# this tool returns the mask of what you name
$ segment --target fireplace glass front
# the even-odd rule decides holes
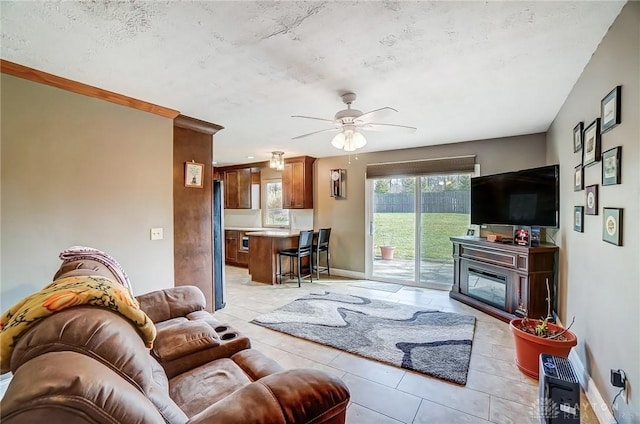
[[[483,302],[506,311],[506,286],[507,276],[498,274],[482,270],[469,267],[467,275],[467,291],[465,294]]]

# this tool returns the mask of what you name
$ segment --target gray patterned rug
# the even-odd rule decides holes
[[[459,384],[466,384],[476,317],[421,308],[357,296],[325,292],[321,294],[311,294],[300,298],[278,309],[255,318],[251,322],[271,329],[330,346],[396,366],[416,371]]]

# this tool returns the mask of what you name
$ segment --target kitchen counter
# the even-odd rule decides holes
[[[300,230],[279,230],[270,229],[266,230],[252,232],[247,232],[246,234],[247,236],[264,237],[288,238],[296,236],[299,236]]]
[[[225,230],[236,231],[242,231],[246,232],[251,231],[262,231],[271,230],[271,228],[255,227],[228,227],[228,226],[224,228]]]

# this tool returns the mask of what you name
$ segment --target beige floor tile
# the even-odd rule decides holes
[[[479,391],[504,399],[523,404],[524,405],[529,405],[536,401],[538,394],[538,388],[529,384],[484,372],[470,369],[468,374],[467,387]]]
[[[507,379],[518,381],[520,381],[520,373],[514,361],[509,362],[478,354],[472,353],[469,368],[475,370],[501,376]]]
[[[413,423],[418,424],[489,424],[489,421],[483,419],[472,415],[466,414],[457,410],[427,400],[423,400],[420,406]]]
[[[533,402],[527,405],[503,399],[498,397],[492,396],[491,399],[491,409],[490,418],[491,422],[498,424],[539,424],[538,410],[538,404],[537,399]]]
[[[489,418],[490,398],[488,394],[470,389],[463,386],[445,382],[436,378],[432,378],[415,373],[407,372],[398,386],[399,390],[418,396],[441,405],[448,406],[461,412],[472,415],[485,420]]]
[[[401,422],[386,416],[367,408],[352,402],[347,410],[347,418],[346,422],[349,424],[401,424]]]
[[[342,378],[350,391],[353,402],[384,415],[405,423],[411,423],[418,409],[421,399],[417,397],[365,379],[348,373]]]
[[[378,362],[345,352],[342,352],[332,360],[328,365],[345,371],[363,378],[388,386],[395,388],[403,377],[405,373],[403,369]]]

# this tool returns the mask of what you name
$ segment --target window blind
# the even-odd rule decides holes
[[[474,172],[476,155],[469,156],[464,156],[411,161],[395,162],[384,163],[367,165],[366,172],[366,178],[376,178],[389,177],[410,176],[430,174],[442,174],[464,172]]]

